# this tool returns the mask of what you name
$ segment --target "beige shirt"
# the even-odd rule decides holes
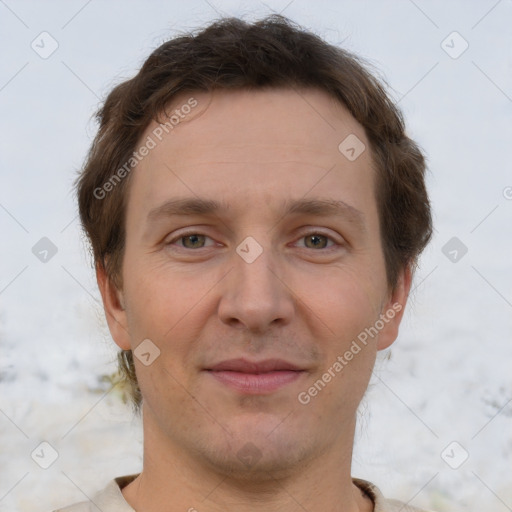
[[[102,491],[97,494],[89,502],[83,502],[63,508],[59,509],[53,512],[96,512],[99,510],[102,512],[136,512],[126,501],[123,496],[121,489],[135,479],[139,475],[131,475],[129,476],[119,477],[111,481]],[[427,512],[397,500],[384,498],[380,490],[373,484],[365,480],[354,478],[351,480],[366,494],[370,497],[374,504],[374,512]]]

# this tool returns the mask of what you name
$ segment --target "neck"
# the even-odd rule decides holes
[[[226,472],[206,464],[201,456],[189,453],[178,443],[174,443],[144,415],[144,451],[143,472],[121,492],[133,509],[148,512],[222,512],[233,510],[240,512],[321,512],[371,512],[374,504],[352,482],[350,471],[355,424],[355,418],[349,432],[341,433],[335,446],[331,446],[322,453],[303,461],[295,467],[277,472],[269,471]]]

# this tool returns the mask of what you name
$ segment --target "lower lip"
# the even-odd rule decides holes
[[[269,393],[277,390],[295,381],[301,377],[304,371],[296,371],[284,370],[282,371],[274,371],[266,373],[256,374],[245,373],[233,371],[208,371],[214,378],[220,382],[243,393],[255,395]]]

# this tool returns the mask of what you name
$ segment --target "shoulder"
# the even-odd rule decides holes
[[[361,479],[353,478],[353,483],[358,486],[361,490],[371,498],[374,503],[374,512],[431,512],[407,504],[399,500],[385,498],[379,488],[371,482]]]
[[[82,503],[77,503],[73,505],[68,506],[64,508],[60,508],[54,511],[55,512],[92,512],[92,505],[88,502],[80,502]]]
[[[97,512],[99,508],[103,512],[135,512],[126,501],[123,496],[121,490],[125,486],[139,475],[129,475],[111,480],[105,488],[92,497],[89,501],[85,501],[55,510],[54,512]]]

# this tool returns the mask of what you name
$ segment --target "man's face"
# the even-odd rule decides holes
[[[386,347],[395,339],[401,314],[388,315],[378,335],[368,336],[365,345],[357,337],[386,314],[397,299],[403,304],[407,296],[403,286],[392,296],[387,285],[374,189],[375,173],[365,132],[347,110],[321,91],[272,90],[187,94],[172,107],[177,108],[193,96],[199,103],[193,112],[160,141],[152,134],[159,124],[150,125],[141,141],[150,136],[158,143],[132,172],[126,215],[126,238],[119,309],[114,305],[109,313],[111,332],[120,347],[135,349],[145,339],[142,361],[135,357],[138,378],[144,399],[144,426],[169,446],[227,473],[233,470],[284,470],[328,452],[345,441],[355,424],[356,409],[366,389],[378,349]],[[178,201],[199,201],[217,202],[220,209],[213,211],[190,207],[180,212]],[[354,160],[362,145],[351,151],[355,135],[367,148]],[[337,147],[351,134],[349,149]],[[344,356],[351,348],[353,358]]]

